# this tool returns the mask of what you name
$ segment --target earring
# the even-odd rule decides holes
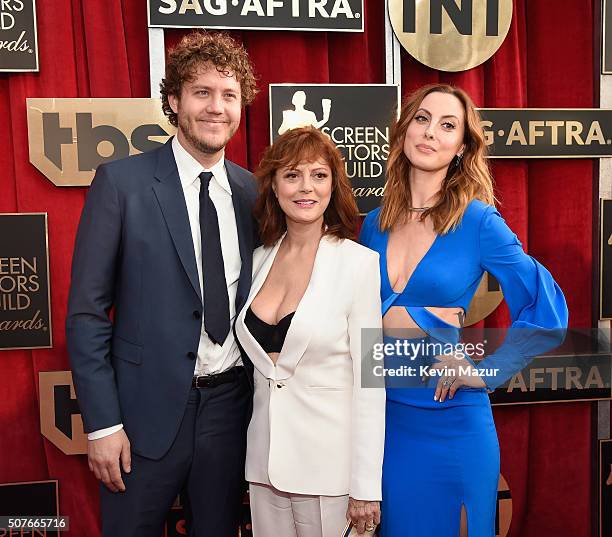
[[[459,166],[463,157],[463,153],[461,153],[456,155],[456,166]]]

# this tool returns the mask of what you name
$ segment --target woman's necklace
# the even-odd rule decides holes
[[[424,207],[409,207],[408,210],[412,212],[424,212],[427,210],[431,209],[431,207],[426,206]]]

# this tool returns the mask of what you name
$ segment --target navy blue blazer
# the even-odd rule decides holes
[[[194,370],[201,328],[202,301],[187,209],[171,145],[170,140],[159,149],[100,165],[88,193],[76,237],[66,326],[68,348],[79,405],[87,433],[123,422],[133,450],[144,457],[159,459],[166,453],[176,436],[185,408]],[[240,311],[250,291],[253,249],[256,245],[256,226],[252,218],[252,208],[256,195],[255,181],[248,171],[227,160],[226,167],[234,205],[242,264],[236,298],[236,312]],[[252,364],[243,353],[245,366],[252,377]]]

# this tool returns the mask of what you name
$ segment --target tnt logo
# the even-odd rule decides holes
[[[153,149],[164,143],[175,130],[170,126],[161,110],[159,99],[28,99],[28,125],[30,160],[41,172],[57,186],[86,186],[91,183],[97,166],[106,162]]]
[[[442,71],[463,71],[483,63],[497,51],[506,37],[511,22],[513,6],[510,0],[389,0],[389,13],[394,31],[402,46],[421,63]]]
[[[39,394],[41,433],[64,453],[68,455],[87,453],[87,437],[84,431],[83,424],[72,380],[72,375],[70,371],[39,372]]]
[[[474,26],[473,21],[474,15],[473,10],[474,4],[473,0],[462,0],[459,5],[453,0],[430,0],[430,13],[429,22],[431,34],[442,34],[442,18],[444,13],[458,32],[463,35],[473,35]],[[499,8],[500,0],[486,0],[485,13],[485,36],[499,36]],[[416,0],[405,0],[404,4],[403,31],[407,33],[416,33]]]

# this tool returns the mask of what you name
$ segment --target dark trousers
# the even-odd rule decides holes
[[[127,491],[112,493],[101,483],[102,537],[161,537],[167,514],[177,495],[182,492],[190,537],[237,537],[244,486],[244,469],[246,446],[246,433],[251,404],[251,392],[246,375],[243,370],[236,380],[215,387],[191,389],[185,413],[176,438],[167,454],[161,460],[150,460],[132,453],[132,471],[128,474],[121,472]]]

